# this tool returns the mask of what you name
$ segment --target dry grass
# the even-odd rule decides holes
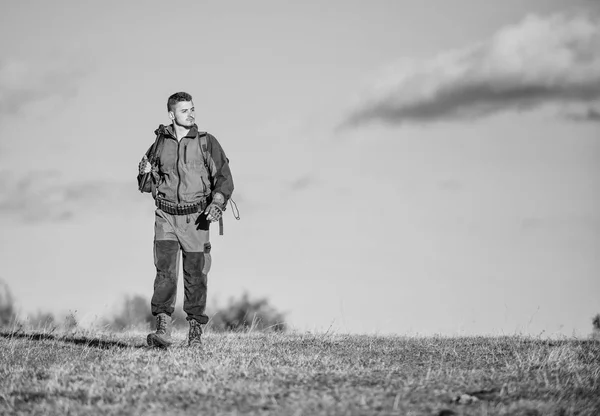
[[[0,414],[73,414],[208,415],[212,414],[317,415],[333,414],[440,415],[600,415],[600,342],[591,340],[546,340],[517,337],[392,337],[327,334],[262,334],[258,333],[206,334],[202,350],[177,345],[169,350],[149,350],[144,345],[145,335],[132,333],[115,335],[91,334],[60,336],[46,334],[6,333],[0,337]],[[185,334],[180,333],[177,340],[183,345]]]

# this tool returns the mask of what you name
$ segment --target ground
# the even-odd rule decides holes
[[[301,415],[559,415],[600,415],[600,340],[554,340],[514,336],[492,337],[415,337],[350,335],[330,333],[211,333],[203,335],[204,345],[199,349],[186,348],[184,332],[176,334],[176,344],[167,351],[145,348],[145,333],[100,334],[88,333],[4,332],[0,339],[0,414],[69,414],[210,415],[214,414]]]

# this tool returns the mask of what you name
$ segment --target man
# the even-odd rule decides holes
[[[156,332],[148,334],[147,341],[149,346],[165,348],[172,344],[171,331],[171,316],[174,310],[178,277],[179,251],[182,251],[184,281],[184,309],[189,323],[188,346],[201,345],[202,324],[207,324],[208,318],[205,313],[207,294],[207,277],[211,264],[209,228],[211,222],[219,220],[234,189],[233,180],[226,155],[215,137],[207,133],[199,132],[195,120],[195,110],[191,95],[183,91],[170,96],[167,103],[168,114],[172,122],[168,127],[161,126],[154,132],[158,135],[155,144],[146,152],[139,165],[138,184],[141,192],[152,192],[157,208],[155,214],[154,259],[156,274],[151,305],[152,314],[156,317],[157,325]]]

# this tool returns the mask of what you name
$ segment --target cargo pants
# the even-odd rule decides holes
[[[179,265],[179,251],[182,251],[184,283],[184,298],[183,309],[187,316],[187,320],[194,320],[205,325],[209,320],[205,313],[207,298],[207,276],[211,266],[211,246],[209,236],[209,223],[204,214],[196,213],[185,215],[171,215],[159,209],[155,210],[154,260],[156,271],[153,295],[151,301],[151,309],[154,316],[160,313],[165,313],[170,316],[174,311],[177,289]]]

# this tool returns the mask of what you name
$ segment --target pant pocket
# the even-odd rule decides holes
[[[211,268],[212,261],[211,250],[211,244],[207,242],[204,246],[204,266],[202,272],[202,274],[207,275],[209,272]]]

